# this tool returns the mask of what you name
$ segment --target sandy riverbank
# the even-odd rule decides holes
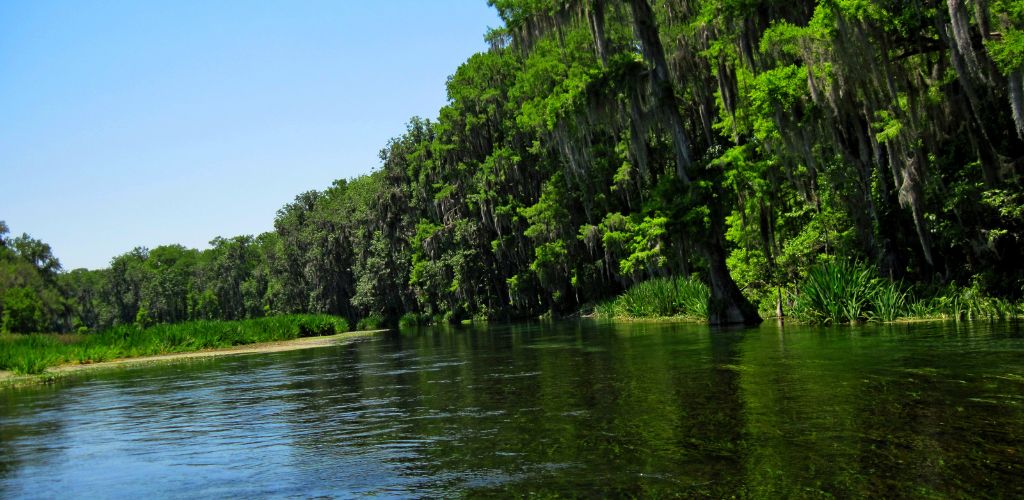
[[[19,375],[9,371],[0,371],[0,388],[46,383],[73,375],[96,370],[126,368],[155,363],[233,355],[268,353],[298,350],[341,345],[382,332],[387,330],[371,330],[369,331],[349,332],[328,336],[302,338],[291,340],[234,346],[228,348],[166,354],[151,356],[118,359],[104,362],[85,364],[70,364],[49,368],[44,373],[35,375]]]

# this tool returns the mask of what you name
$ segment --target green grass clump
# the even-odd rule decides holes
[[[304,337],[330,335],[348,331],[348,322],[342,318],[326,315],[285,315],[235,321],[196,321],[174,324],[161,324],[145,328],[135,325],[121,325],[93,334],[83,335],[71,342],[61,342],[55,335],[41,334],[0,336],[0,370],[8,370],[23,374],[39,374],[48,367],[66,363],[84,364],[123,358],[192,351],[255,343],[288,340]]]
[[[323,336],[348,331],[348,324],[346,319],[327,315],[316,315],[307,317],[299,322],[299,337]]]
[[[399,328],[410,328],[427,324],[431,321],[429,317],[424,317],[415,313],[410,312],[403,314],[398,321]]]
[[[908,314],[908,294],[900,284],[887,280],[877,280],[871,293],[870,300],[873,310],[871,314],[871,319],[883,322],[892,322]]]
[[[792,313],[797,319],[813,323],[832,324],[866,321],[892,322],[902,319],[1007,319],[1021,316],[1021,307],[1006,300],[986,295],[977,284],[965,288],[953,285],[931,292],[931,297],[917,300],[899,283],[875,276],[871,268],[863,264],[847,261],[835,261],[817,265],[810,270],[796,297]]]
[[[381,315],[373,314],[361,319],[357,323],[357,330],[373,330],[380,329],[384,323],[384,319]]]
[[[798,318],[814,323],[836,324],[846,322],[855,322],[865,318],[870,308],[870,301],[875,291],[875,281],[872,270],[865,265],[848,261],[835,261],[816,265],[810,269],[796,299],[794,313]]]
[[[951,285],[932,293],[931,297],[916,300],[907,306],[911,317],[921,318],[963,320],[1020,318],[1024,313],[1024,304],[1015,304],[1005,299],[989,296],[982,292],[979,286],[975,283],[968,287],[958,287]]]
[[[635,284],[614,300],[598,304],[594,308],[595,315],[599,317],[614,318],[638,318],[683,317],[704,321],[707,317],[707,306],[710,292],[707,286],[696,278],[658,278]]]
[[[21,335],[10,334],[0,336],[0,369],[13,371],[22,374],[29,374],[40,373],[47,367],[59,363],[62,358],[61,352],[64,346],[52,336],[40,335]]]

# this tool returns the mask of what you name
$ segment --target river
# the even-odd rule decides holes
[[[301,351],[222,357],[91,373],[46,386],[0,390],[0,498],[123,497],[383,496],[416,497],[551,495],[786,497],[1024,496],[1024,332],[1016,323],[931,323],[912,325],[819,328],[766,325],[753,329],[714,330],[702,325],[658,323],[597,323],[585,321],[420,330],[380,335],[347,345]]]

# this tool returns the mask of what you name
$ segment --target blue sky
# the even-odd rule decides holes
[[[401,135],[410,116],[434,117],[446,102],[445,81],[469,55],[486,49],[485,30],[501,25],[497,13],[482,0],[296,1],[61,1],[12,0],[0,2],[0,216],[16,235],[25,232],[50,244],[66,269],[106,267],[111,257],[136,247],[176,243],[203,249],[215,237],[271,231],[275,211],[302,191],[325,188],[335,179],[365,174],[380,165],[378,153],[390,138]]]

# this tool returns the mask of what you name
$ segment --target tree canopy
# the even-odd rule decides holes
[[[273,233],[217,239],[203,252],[175,246],[133,250],[113,259],[108,270],[63,272],[47,245],[25,236],[11,240],[0,227],[3,305],[14,326],[33,321],[38,310],[49,328],[93,327],[130,322],[171,322],[195,318],[245,318],[293,311],[394,318],[406,313],[449,322],[473,317],[510,318],[571,312],[646,279],[670,275],[695,276],[711,285],[710,321],[756,323],[817,262],[838,258],[868,262],[882,275],[924,285],[975,284],[996,295],[1017,299],[1022,296],[1024,216],[1024,6],[1015,0],[698,0],[491,0],[506,24],[486,34],[491,50],[471,56],[447,81],[448,102],[435,121],[412,118],[405,133],[384,146],[378,171],[300,195],[278,212]]]

